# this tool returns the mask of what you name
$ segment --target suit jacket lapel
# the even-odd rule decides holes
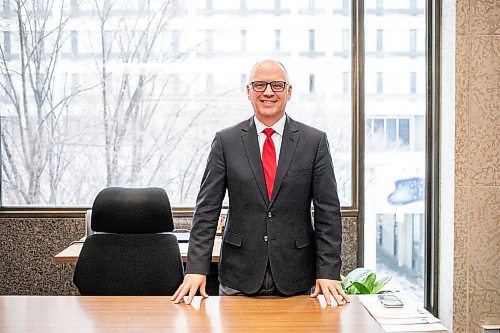
[[[241,138],[245,149],[246,155],[252,170],[255,179],[262,197],[266,205],[270,204],[269,203],[262,164],[255,123],[252,116],[247,123],[242,127],[242,131]]]
[[[299,133],[299,129],[297,125],[294,120],[287,116],[283,134],[280,153],[277,171],[271,199],[270,205],[272,205],[277,195],[290,165],[292,159],[294,155],[297,144],[300,138]]]

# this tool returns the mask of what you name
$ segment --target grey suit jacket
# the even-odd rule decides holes
[[[212,249],[223,198],[227,188],[229,201],[229,209],[224,232],[219,265],[219,281],[225,286],[250,294],[256,292],[262,284],[268,260],[278,290],[286,295],[304,291],[314,286],[316,278],[340,279],[341,257],[341,216],[333,165],[325,133],[287,117],[283,135],[276,177],[271,200],[268,199],[255,124],[252,118],[217,133],[212,145],[197,201],[189,243],[186,273],[208,274]],[[315,215],[313,220],[311,214],[311,201],[313,202]]]

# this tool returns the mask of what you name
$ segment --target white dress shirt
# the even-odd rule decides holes
[[[286,114],[284,114],[274,125],[270,127],[274,130],[274,132],[271,137],[273,141],[275,147],[276,157],[276,165],[278,165],[279,158],[282,140],[284,129],[286,118]],[[262,123],[254,116],[254,121],[256,125],[256,130],[257,130],[259,146],[261,157],[262,159],[263,146],[267,136],[263,131],[268,127]]]

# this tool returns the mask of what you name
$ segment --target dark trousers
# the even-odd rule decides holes
[[[252,294],[246,294],[241,291],[228,287],[219,284],[219,296],[280,296],[293,296],[291,295],[286,295],[280,292],[275,285],[270,266],[268,261],[265,273],[263,282],[261,286],[257,292]],[[305,291],[294,294],[295,295],[307,295],[310,293],[310,289]]]

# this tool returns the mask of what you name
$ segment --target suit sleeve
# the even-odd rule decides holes
[[[186,268],[186,273],[205,274],[209,274],[212,251],[218,221],[226,189],[226,170],[220,134],[218,132],[213,141],[204,173],[196,204],[196,209],[193,218],[188,250],[188,258]]]
[[[333,164],[326,135],[327,134],[323,133],[318,148],[313,171],[313,193],[314,215],[316,250],[316,278],[340,280],[341,258],[341,233],[342,231],[340,205],[338,196]]]

